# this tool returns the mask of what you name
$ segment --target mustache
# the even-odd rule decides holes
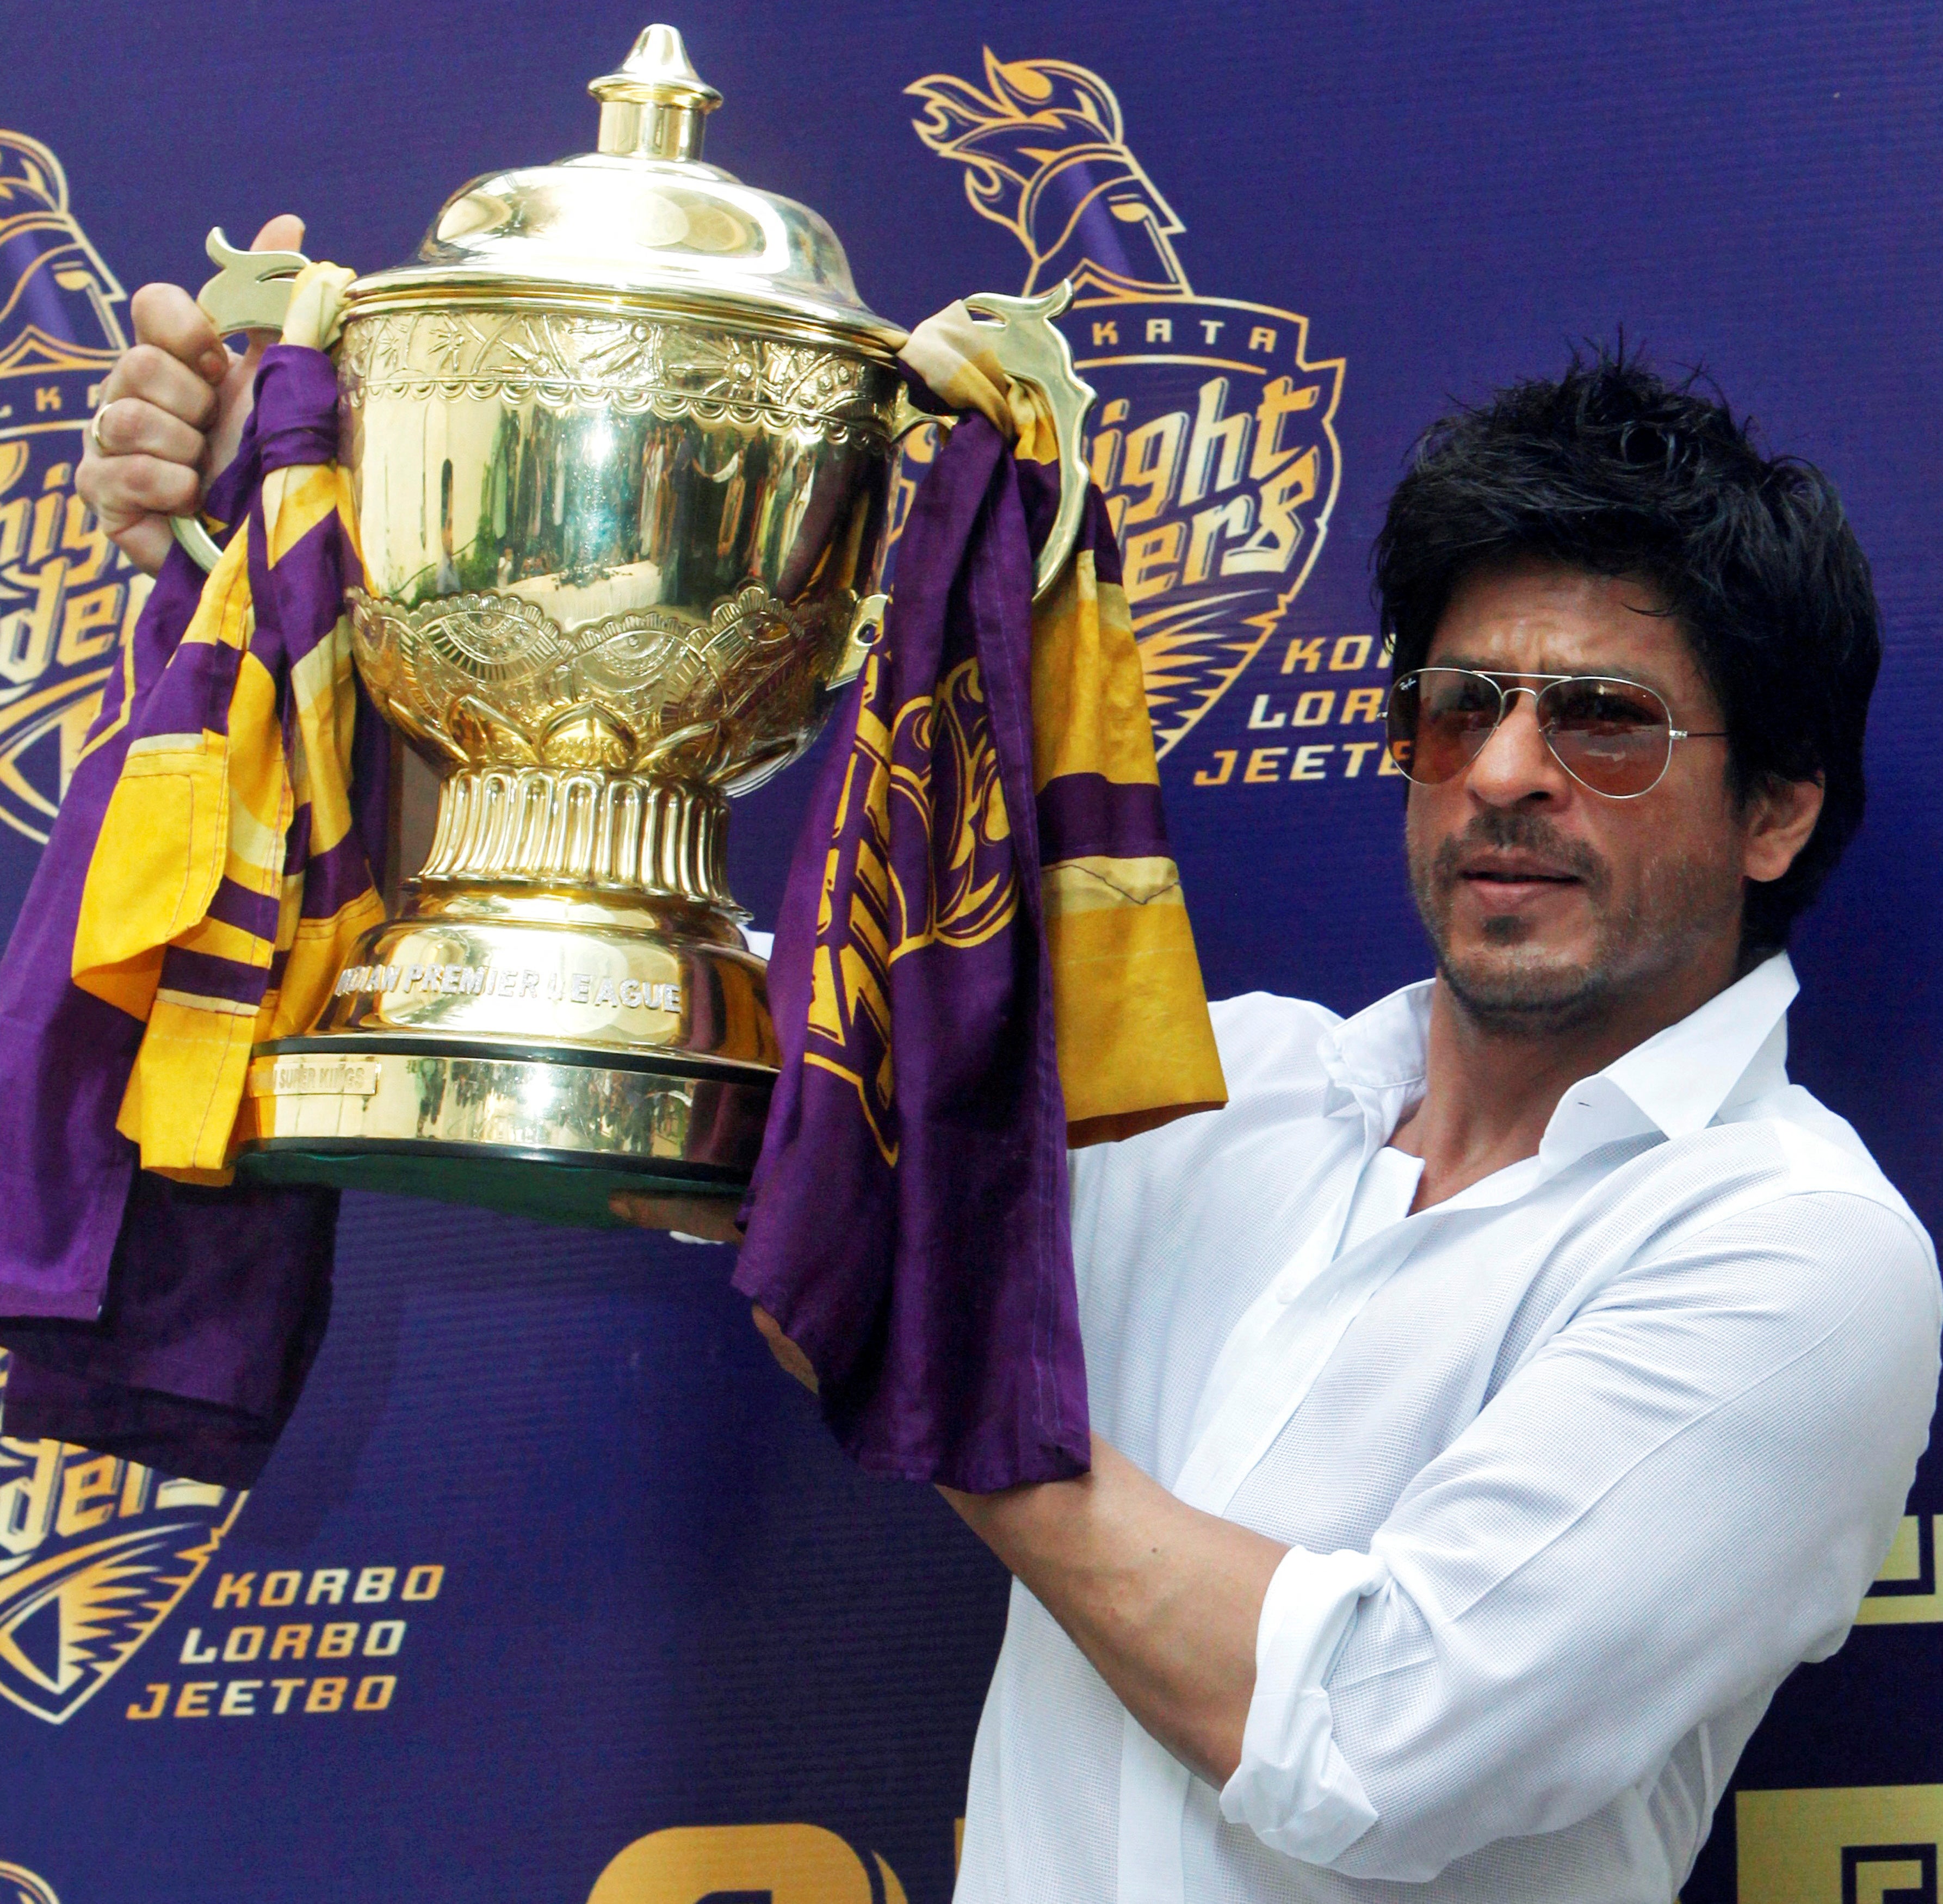
[[[1582,880],[1595,893],[1607,884],[1610,874],[1605,861],[1582,842],[1570,838],[1543,815],[1519,810],[1491,808],[1477,814],[1462,832],[1443,842],[1437,849],[1431,868],[1433,881],[1446,888],[1460,876],[1462,861],[1479,848],[1526,852],[1540,856],[1560,870]]]

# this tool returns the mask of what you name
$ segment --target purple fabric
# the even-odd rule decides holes
[[[226,728],[235,653],[211,649],[204,666],[164,671],[195,611],[204,578],[181,550],[172,550],[133,635],[132,699],[123,720],[124,673],[117,672],[94,732],[109,735],[76,769],[0,969],[0,1342],[11,1351],[3,1425],[9,1436],[57,1439],[112,1452],[168,1472],[237,1486],[253,1482],[299,1394],[327,1315],[337,1198],[321,1190],[198,1189],[143,1172],[115,1122],[143,1032],[141,1023],[72,984],[72,947],[90,858],[130,741],[137,734]],[[219,521],[253,517],[251,580],[258,624],[251,650],[281,679],[317,636],[305,618],[334,611],[348,556],[331,523],[316,548],[284,558],[272,582],[262,558],[260,481],[271,468],[333,460],[337,431],[336,373],[321,353],[277,345],[266,352],[256,380],[255,407],[236,459],[211,487],[206,508]],[[383,837],[388,748],[362,702],[354,753],[357,836],[376,866]],[[267,975],[238,963],[170,949],[164,971],[186,989],[260,998]],[[217,899],[219,915],[253,931],[275,920],[275,905],[238,889]]]
[[[1062,774],[1047,784],[1037,796],[1036,809],[1042,861],[1048,864],[1075,858],[1101,855],[1124,858],[1168,856],[1169,850],[1159,786],[1113,782],[1097,774]]]
[[[980,1491],[1080,1473],[1089,1465],[1089,1433],[1069,1227],[1065,1114],[1054,1052],[1050,971],[1041,908],[1030,722],[1032,550],[1020,468],[992,425],[974,415],[959,423],[919,493],[898,549],[895,592],[876,659],[849,700],[792,864],[769,969],[770,999],[784,1058],[752,1189],[735,1287],[770,1312],[817,1368],[824,1414],[847,1451],[867,1469]]]
[[[275,938],[279,917],[279,901],[275,895],[253,892],[226,875],[221,880],[207,911],[208,917],[262,937]]]
[[[221,955],[200,953],[171,944],[164,953],[160,983],[163,988],[203,997],[219,998],[242,1005],[259,1006],[267,988],[269,967],[255,966]]]
[[[235,1487],[253,1485],[300,1393],[327,1322],[338,1196],[327,1190],[198,1189],[136,1170],[109,1279],[109,1300],[99,1324],[0,1327],[0,1340],[14,1351],[5,1397],[4,1431],[14,1438],[58,1439],[140,1461],[164,1472]]]
[[[370,859],[361,831],[356,826],[333,846],[308,858],[300,914],[305,918],[330,918],[371,886]],[[301,811],[299,819],[308,834],[308,809]],[[364,725],[367,717],[361,709],[360,725]]]

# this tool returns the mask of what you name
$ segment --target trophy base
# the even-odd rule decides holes
[[[715,1205],[741,1196],[760,1148],[772,1076],[675,1057],[571,1052],[351,1033],[286,1039],[261,1046],[252,1056],[246,1100],[246,1141],[237,1169],[247,1181],[315,1184],[434,1198],[576,1227],[615,1226],[607,1199],[622,1190]]]
[[[309,1031],[256,1046],[247,1074],[237,1168],[245,1180],[382,1190],[484,1206],[557,1223],[607,1226],[609,1196],[620,1190],[720,1207],[745,1190],[757,1161],[779,1058],[767,1005],[764,965],[720,905],[556,893],[447,892],[423,880],[408,892],[403,915],[367,933]]]

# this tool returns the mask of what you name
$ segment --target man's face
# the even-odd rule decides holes
[[[1677,742],[1665,777],[1647,794],[1618,800],[1593,792],[1569,775],[1545,744],[1530,694],[1519,694],[1469,769],[1442,785],[1410,787],[1406,833],[1412,888],[1447,986],[1474,1020],[1504,1027],[1544,1030],[1594,1021],[1670,984],[1681,993],[1697,966],[1711,968],[1709,991],[1731,976],[1737,950],[1751,821],[1730,790],[1724,740]],[[1650,585],[1525,561],[1474,573],[1460,584],[1438,627],[1425,665],[1468,667],[1499,674],[1607,674],[1656,689],[1678,729],[1713,733],[1725,723],[1681,629]]]

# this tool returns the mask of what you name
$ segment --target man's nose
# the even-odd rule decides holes
[[[1512,692],[1506,713],[1467,772],[1467,787],[1478,799],[1493,806],[1512,806],[1536,800],[1542,801],[1565,798],[1570,793],[1570,779],[1547,744],[1537,716],[1535,696],[1527,691]]]

